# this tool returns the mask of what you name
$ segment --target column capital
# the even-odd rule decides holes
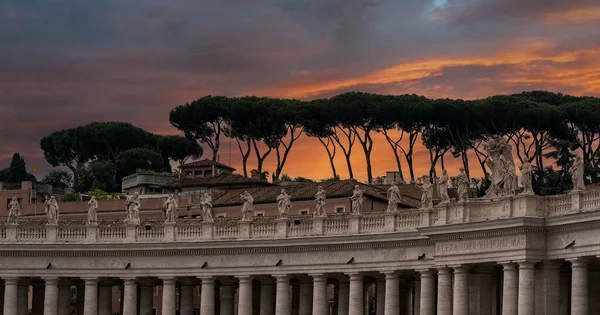
[[[273,277],[275,277],[277,282],[280,282],[289,281],[290,277],[289,275],[285,274],[280,274],[276,275],[273,275]]]
[[[503,266],[503,270],[514,270],[518,269],[518,265],[515,263],[511,261],[509,262],[500,262],[499,264]]]
[[[519,270],[528,269],[534,269],[535,267],[536,262],[532,261],[520,261],[518,262]]]
[[[19,281],[19,278],[17,277],[2,277],[5,283],[5,285],[17,285]]]
[[[452,268],[454,272],[454,274],[458,274],[469,273],[470,269],[470,267],[463,265],[455,265],[457,266],[452,266]]]
[[[200,278],[202,282],[202,284],[214,284],[215,280],[215,278],[211,276],[204,276],[200,277]]]
[[[384,272],[385,278],[386,280],[391,279],[397,279],[399,276],[397,272],[393,271],[386,271],[388,272]]]
[[[46,285],[58,285],[58,282],[59,278],[54,276],[50,276],[52,277],[44,277],[43,279]]]
[[[350,273],[346,274],[349,276],[350,281],[362,281],[363,279],[363,278],[362,274],[358,273]]]
[[[136,284],[137,280],[135,277],[129,277],[125,278],[121,277],[121,281],[122,279],[125,285],[132,285]]]
[[[176,282],[175,277],[161,277],[161,278],[163,285],[175,285]]]
[[[248,275],[243,275],[245,276],[236,276],[240,284],[245,283],[252,283],[253,277]]]
[[[91,277],[89,278],[82,278],[83,282],[84,280],[85,285],[97,285],[100,279]]]
[[[326,282],[327,280],[327,276],[324,274],[310,274],[308,275],[312,277],[313,282]]]
[[[452,273],[452,269],[448,267],[441,267],[439,268],[438,269],[438,275],[451,275]]]
[[[568,259],[569,262],[571,262],[571,268],[587,268],[587,266],[589,259],[585,257],[578,257],[580,258]]]

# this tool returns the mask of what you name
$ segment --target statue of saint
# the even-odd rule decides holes
[[[516,168],[513,156],[512,155],[512,147],[504,138],[497,138],[491,140],[483,146],[489,155],[485,163],[491,169],[491,183],[486,193],[485,198],[491,198],[505,196],[515,194],[518,186],[518,179],[516,175]]]
[[[286,193],[285,189],[282,189],[280,194],[279,194],[276,199],[278,206],[280,216],[278,217],[283,218],[287,218],[289,211],[291,207],[291,197],[290,195]]]
[[[449,178],[446,169],[442,170],[442,175],[440,179],[439,179],[437,183],[437,187],[440,199],[442,204],[447,203],[451,200],[450,199],[448,193],[448,180]]]
[[[44,202],[46,203],[45,210],[46,215],[47,213],[48,219],[48,224],[51,225],[57,225],[58,223],[59,207],[57,202],[55,196],[52,196]]]
[[[394,184],[392,184],[390,188],[388,188],[387,192],[388,204],[386,212],[396,212],[398,209],[398,205],[401,201],[401,196],[399,188]]]
[[[8,205],[9,211],[9,213],[7,223],[10,224],[17,224],[18,217],[20,216],[20,205],[17,198],[13,196],[11,200]]]
[[[211,194],[207,192],[201,197],[202,217],[205,223],[214,223],[213,213],[212,208],[213,206]]]
[[[431,184],[430,178],[426,176],[423,179],[423,183],[418,187],[422,190],[421,207],[423,209],[429,209],[433,208],[433,184]]]
[[[326,212],[325,208],[326,202],[326,195],[325,191],[322,186],[319,186],[315,195],[315,202],[316,206],[314,214],[314,216],[319,217],[321,217],[326,216]]]
[[[520,169],[522,175],[522,179],[521,181],[523,188],[523,190],[521,194],[529,194],[533,195],[534,193],[532,187],[532,172],[533,170],[531,165],[526,159]]]
[[[584,171],[584,164],[582,159],[578,154],[575,158],[572,169],[571,168],[572,183],[573,181],[574,190],[585,190]]]
[[[139,197],[139,193],[135,192],[134,195],[127,196],[127,198],[125,202],[127,215],[124,221],[124,223],[129,224],[136,225],[140,224],[139,213],[141,206]]]
[[[163,206],[165,210],[165,222],[168,223],[175,223],[175,219],[177,210],[178,209],[178,205],[172,194],[170,194],[167,198],[163,205]]]
[[[97,224],[98,219],[97,218],[98,201],[97,200],[95,196],[92,196],[90,200],[89,200],[87,204],[88,206],[88,212],[87,216],[88,224]]]
[[[465,172],[464,168],[461,167],[459,170],[459,174],[457,177],[457,185],[458,201],[461,202],[466,202],[468,199],[468,192],[469,180]]]
[[[352,195],[349,198],[351,201],[352,212],[351,213],[355,215],[359,215],[361,214],[362,206],[364,200],[363,195],[364,191],[362,189],[361,190],[359,185],[355,185],[355,188]]]
[[[246,191],[244,191],[244,193],[240,195],[240,197],[243,203],[242,210],[242,220],[244,221],[248,221],[252,220],[253,204],[254,200],[252,196]]]

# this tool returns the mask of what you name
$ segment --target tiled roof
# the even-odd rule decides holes
[[[246,177],[241,175],[235,174],[222,173],[218,175],[211,177],[183,178],[167,184],[166,183],[165,187],[173,187],[173,185],[178,183],[183,187],[207,187],[219,186],[240,185],[244,185],[249,184],[265,186],[273,186],[270,183]]]
[[[396,184],[399,189],[402,197],[406,197],[417,201],[419,206],[422,194],[422,190],[415,184]],[[456,188],[448,188],[448,194],[450,198],[458,199],[458,194]],[[437,186],[434,186],[433,193],[433,198],[436,202],[440,200],[439,195],[437,190]],[[475,198],[476,194],[475,190],[469,187],[468,192],[469,198]],[[387,190],[391,185],[376,185],[376,187]]]
[[[364,191],[364,196],[374,199],[387,202],[386,191],[373,186],[367,185],[350,180],[344,180],[342,181],[337,181],[314,183],[307,183],[283,186],[256,187],[244,189],[238,189],[222,191],[213,191],[212,195],[215,206],[228,206],[241,204],[240,196],[244,191],[248,191],[253,197],[256,204],[263,203],[275,203],[277,197],[283,188],[291,197],[292,201],[308,200],[312,200],[317,190],[318,186],[322,186],[326,192],[328,198],[336,198],[351,197],[354,187],[357,183]],[[402,198],[402,205],[407,208],[420,206],[420,202],[416,205],[413,200]]]
[[[181,169],[196,167],[198,167],[215,166],[223,169],[227,169],[233,171],[236,169],[232,167],[222,163],[211,160],[206,158],[201,160],[191,162],[180,166]]]

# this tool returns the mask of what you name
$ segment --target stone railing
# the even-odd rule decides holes
[[[47,225],[45,221],[21,219],[18,225],[0,223],[0,242],[35,243],[106,243],[195,241],[212,240],[288,238],[323,236],[374,234],[415,231],[419,228],[423,227],[520,217],[552,217],[600,210],[600,190],[575,191],[562,195],[543,197],[531,195],[522,195],[500,198],[496,200],[476,199],[467,202],[440,204],[431,209],[404,209],[397,212],[377,212],[360,215],[332,215],[324,217],[316,217],[304,215],[287,218],[257,217],[249,221],[241,221],[234,218],[219,218],[213,223],[208,223],[198,219],[180,219],[173,223],[167,223],[160,221],[145,221],[138,225],[127,225],[119,221],[102,221],[95,225],[89,225],[82,221],[60,221],[58,225]]]

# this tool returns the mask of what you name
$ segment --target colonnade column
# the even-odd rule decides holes
[[[112,315],[112,291],[113,287],[112,283],[100,283],[98,289],[98,315]],[[58,314],[61,315],[63,314]]]
[[[269,279],[261,279],[260,302],[260,315],[274,315],[275,293],[273,280],[269,278]]]
[[[420,287],[421,290],[420,295],[420,315],[435,315],[435,271],[428,269],[426,270],[419,270],[421,280]]]
[[[15,314],[22,315],[28,315],[29,313],[28,309],[29,291],[29,284],[25,281],[20,281],[18,282],[17,291],[17,313]],[[69,298],[69,304],[70,302],[70,296]]]
[[[437,309],[437,315],[452,315],[453,304],[452,299],[453,295],[452,290],[452,274],[450,268],[440,268],[438,271],[438,286]]]
[[[97,302],[98,294],[98,279],[94,278],[84,279],[85,283],[84,311],[84,315],[97,315],[98,306]]]
[[[58,315],[67,314],[71,314],[70,303],[71,305],[70,294],[70,281],[61,279],[58,283]],[[23,313],[26,314],[28,313]]]
[[[180,311],[180,315],[193,315],[194,295],[195,279],[185,279],[181,281],[180,293],[181,297]]]
[[[517,315],[518,306],[519,284],[519,272],[515,263],[504,263],[503,266],[503,279],[502,302],[502,315]]]
[[[582,314],[588,314],[588,277],[587,262],[583,259],[575,259],[571,260],[572,268],[571,295],[571,315]]]
[[[248,276],[238,276],[239,281],[238,302],[238,315],[252,315],[253,308],[252,305],[252,277]]]
[[[299,315],[309,315],[313,314],[313,284],[312,279],[304,277],[300,279],[299,300]]]
[[[529,315],[534,314],[535,310],[535,272],[534,267],[535,263],[526,261],[524,262],[519,262],[518,289],[518,315]]]
[[[339,279],[338,300],[338,314],[336,315],[349,315],[349,283],[348,278],[344,277]]]
[[[469,315],[469,282],[468,278],[469,274],[469,269],[464,266],[458,266],[454,268],[454,278],[453,301],[453,315]]]
[[[176,315],[176,287],[175,289],[176,282],[173,277],[162,278],[163,285],[162,288],[162,315]]]
[[[289,276],[285,275],[277,275],[276,278],[276,315],[291,315],[291,306],[289,292]]]
[[[201,297],[201,306],[200,315],[214,315],[215,313],[214,281],[214,277],[201,277],[202,282]]]
[[[44,278],[45,284],[44,307],[43,315],[57,315],[58,307],[58,278]]]
[[[384,315],[399,315],[399,307],[400,309],[399,300],[399,280],[398,275],[394,272],[386,272],[385,275],[385,300]]]
[[[376,315],[384,315],[385,307],[386,286],[386,282],[385,278],[383,279],[377,279],[376,284]]]
[[[560,305],[560,263],[549,261],[545,261],[541,264],[543,279],[543,300],[541,314],[548,315],[559,315]]]
[[[137,286],[136,281],[133,277],[128,279],[123,279],[124,283],[123,304],[123,315],[137,315]]]
[[[327,314],[328,309],[327,292],[327,278],[324,274],[312,275],[313,281],[313,295],[312,314],[314,315],[323,314]]]
[[[5,285],[4,300],[3,310],[3,314],[17,314],[17,294],[18,278],[14,277],[15,278],[4,278]]]
[[[349,310],[348,315],[362,315],[364,309],[363,282],[363,278],[361,274],[355,273],[357,274],[350,274],[349,297]]]
[[[235,290],[235,284],[233,280],[229,278],[224,278],[220,280],[221,286],[221,296],[220,311],[220,315],[234,315],[235,309],[234,311],[234,306],[235,300],[234,302]]]

